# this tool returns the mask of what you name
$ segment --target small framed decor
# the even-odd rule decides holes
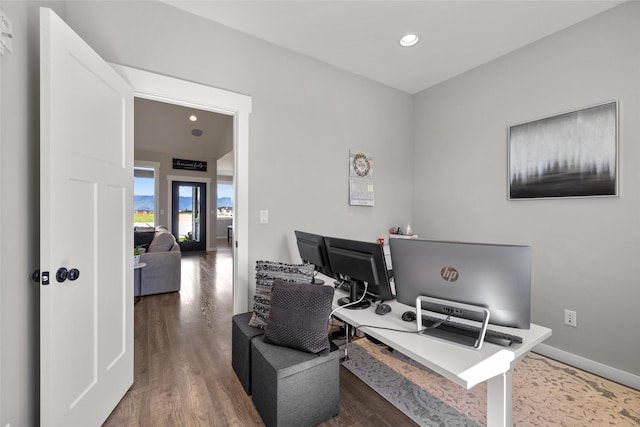
[[[363,206],[374,206],[375,202],[373,179],[373,154],[363,152],[350,150],[349,161],[349,201],[350,205]]]
[[[614,101],[558,115],[509,127],[508,138],[509,200],[524,199],[573,197],[618,196],[618,102]]]

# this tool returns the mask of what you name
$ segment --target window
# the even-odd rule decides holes
[[[154,168],[138,167],[134,167],[134,176],[134,226],[155,226],[155,209],[156,205],[155,200],[155,172]]]
[[[217,187],[217,214],[218,218],[233,218],[233,184],[225,182],[218,182]]]

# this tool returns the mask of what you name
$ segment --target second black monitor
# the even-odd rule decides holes
[[[393,299],[383,248],[378,242],[368,242],[329,237],[325,237],[325,243],[330,265],[334,275],[349,281],[351,286],[350,296],[339,300],[340,305],[354,304],[346,306],[350,308],[366,308],[371,304],[366,297],[361,298],[366,285],[366,293],[374,299],[383,301]],[[358,300],[362,301],[355,305]]]

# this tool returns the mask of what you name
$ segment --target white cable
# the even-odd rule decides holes
[[[362,296],[358,301],[349,303],[338,307],[331,312],[329,317],[331,318],[335,312],[343,308],[360,303],[365,297],[367,292],[368,286],[368,282],[365,282],[365,288],[364,292]],[[357,286],[355,282],[354,282],[350,285],[353,286]]]

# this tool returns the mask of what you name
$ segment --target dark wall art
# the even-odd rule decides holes
[[[508,141],[509,155],[509,200],[521,199],[600,196],[617,196],[618,103],[615,101],[509,127]]]
[[[178,159],[174,158],[172,163],[173,169],[190,170],[194,171],[207,172],[207,162],[205,161]]]

